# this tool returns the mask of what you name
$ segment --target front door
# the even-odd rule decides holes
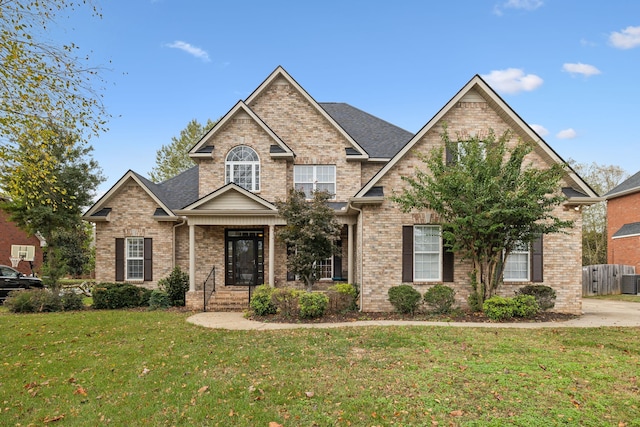
[[[264,283],[264,234],[262,230],[226,230],[225,241],[225,284],[228,286],[255,286]]]

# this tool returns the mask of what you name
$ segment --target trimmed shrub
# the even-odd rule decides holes
[[[349,311],[357,310],[357,305],[358,291],[354,285],[345,283],[340,283],[328,288],[327,295],[329,299],[329,304],[328,311],[336,313],[343,313]]]
[[[484,301],[483,310],[486,316],[495,321],[500,321],[512,318],[514,315],[515,309],[515,305],[512,299],[499,296],[494,296]]]
[[[426,291],[423,297],[425,303],[431,307],[433,312],[441,314],[449,313],[455,302],[455,291],[450,287],[441,284],[437,284]]]
[[[26,291],[14,291],[10,292],[4,302],[4,306],[11,312],[16,313],[30,313],[35,312],[35,308],[31,297],[30,292],[25,290]]]
[[[140,307],[148,305],[151,290],[127,283],[102,283],[95,286],[92,293],[93,297],[93,308],[98,309],[114,309]]]
[[[149,308],[154,310],[157,309],[165,309],[171,307],[172,305],[171,301],[168,294],[164,290],[156,289],[151,292],[149,299]]]
[[[419,292],[410,285],[400,285],[391,287],[388,291],[388,296],[390,302],[398,312],[406,314],[413,314],[417,309],[422,298]]]
[[[548,286],[544,285],[528,285],[523,287],[515,291],[516,295],[530,295],[534,296],[539,307],[539,310],[544,311],[548,310],[554,307],[556,298],[556,293],[554,289]]]
[[[535,315],[540,311],[539,306],[534,296],[530,295],[519,295],[513,298],[514,308],[514,316],[519,317],[526,318],[531,317]]]
[[[300,318],[307,319],[322,317],[326,311],[329,301],[328,296],[320,292],[304,292],[298,297],[299,309],[299,314]]]
[[[181,271],[180,267],[175,267],[167,278],[160,279],[158,282],[158,287],[166,293],[172,306],[185,306],[186,293],[189,289],[189,274]]]
[[[271,300],[272,303],[283,316],[292,317],[296,317],[299,312],[299,304],[298,306],[299,296],[304,292],[293,288],[277,288],[272,291]]]
[[[477,293],[478,292],[473,292],[468,296],[467,301],[470,309],[474,312],[479,312],[483,311],[482,303],[481,305],[480,302],[479,297]]]
[[[250,302],[250,307],[256,315],[260,316],[264,316],[277,313],[277,307],[271,302],[272,294],[274,289],[268,285],[264,284],[259,286],[253,291]]]
[[[72,311],[83,310],[85,307],[83,301],[83,297],[82,295],[70,290],[66,290],[60,295],[60,299],[63,311]]]

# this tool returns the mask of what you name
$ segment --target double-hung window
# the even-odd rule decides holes
[[[414,281],[439,281],[442,277],[441,273],[442,257],[442,243],[440,226],[434,225],[415,225],[413,229],[414,233],[413,239],[414,243]]]
[[[144,238],[140,237],[130,237],[126,239],[125,255],[126,253],[126,280],[144,280]]]
[[[530,281],[530,247],[527,243],[518,242],[507,258],[505,263],[504,276],[504,281],[511,281],[515,282],[520,281]]]
[[[232,182],[249,191],[255,192],[260,191],[260,162],[257,153],[251,148],[247,146],[236,146],[227,155],[225,163],[225,184]]]
[[[336,189],[336,169],[335,165],[294,165],[294,188],[305,192],[306,197],[310,199],[314,191],[327,191],[335,199]]]

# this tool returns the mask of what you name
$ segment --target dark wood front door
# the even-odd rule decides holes
[[[225,284],[229,286],[255,286],[264,283],[264,234],[263,230],[226,230],[225,241]]]

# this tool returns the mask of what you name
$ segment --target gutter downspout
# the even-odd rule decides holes
[[[179,217],[182,222],[173,226],[172,247],[172,268],[176,268],[176,228],[185,224],[186,224],[187,218],[185,217]]]
[[[347,210],[351,208],[358,212],[358,240],[359,252],[361,256],[359,265],[360,287],[361,285],[360,294],[360,298],[359,311],[362,312],[363,310],[363,288],[364,284],[362,283],[363,271],[363,249],[362,226],[363,214],[362,210],[353,206],[351,201],[349,201],[347,206]],[[353,256],[353,253],[348,255]]]

